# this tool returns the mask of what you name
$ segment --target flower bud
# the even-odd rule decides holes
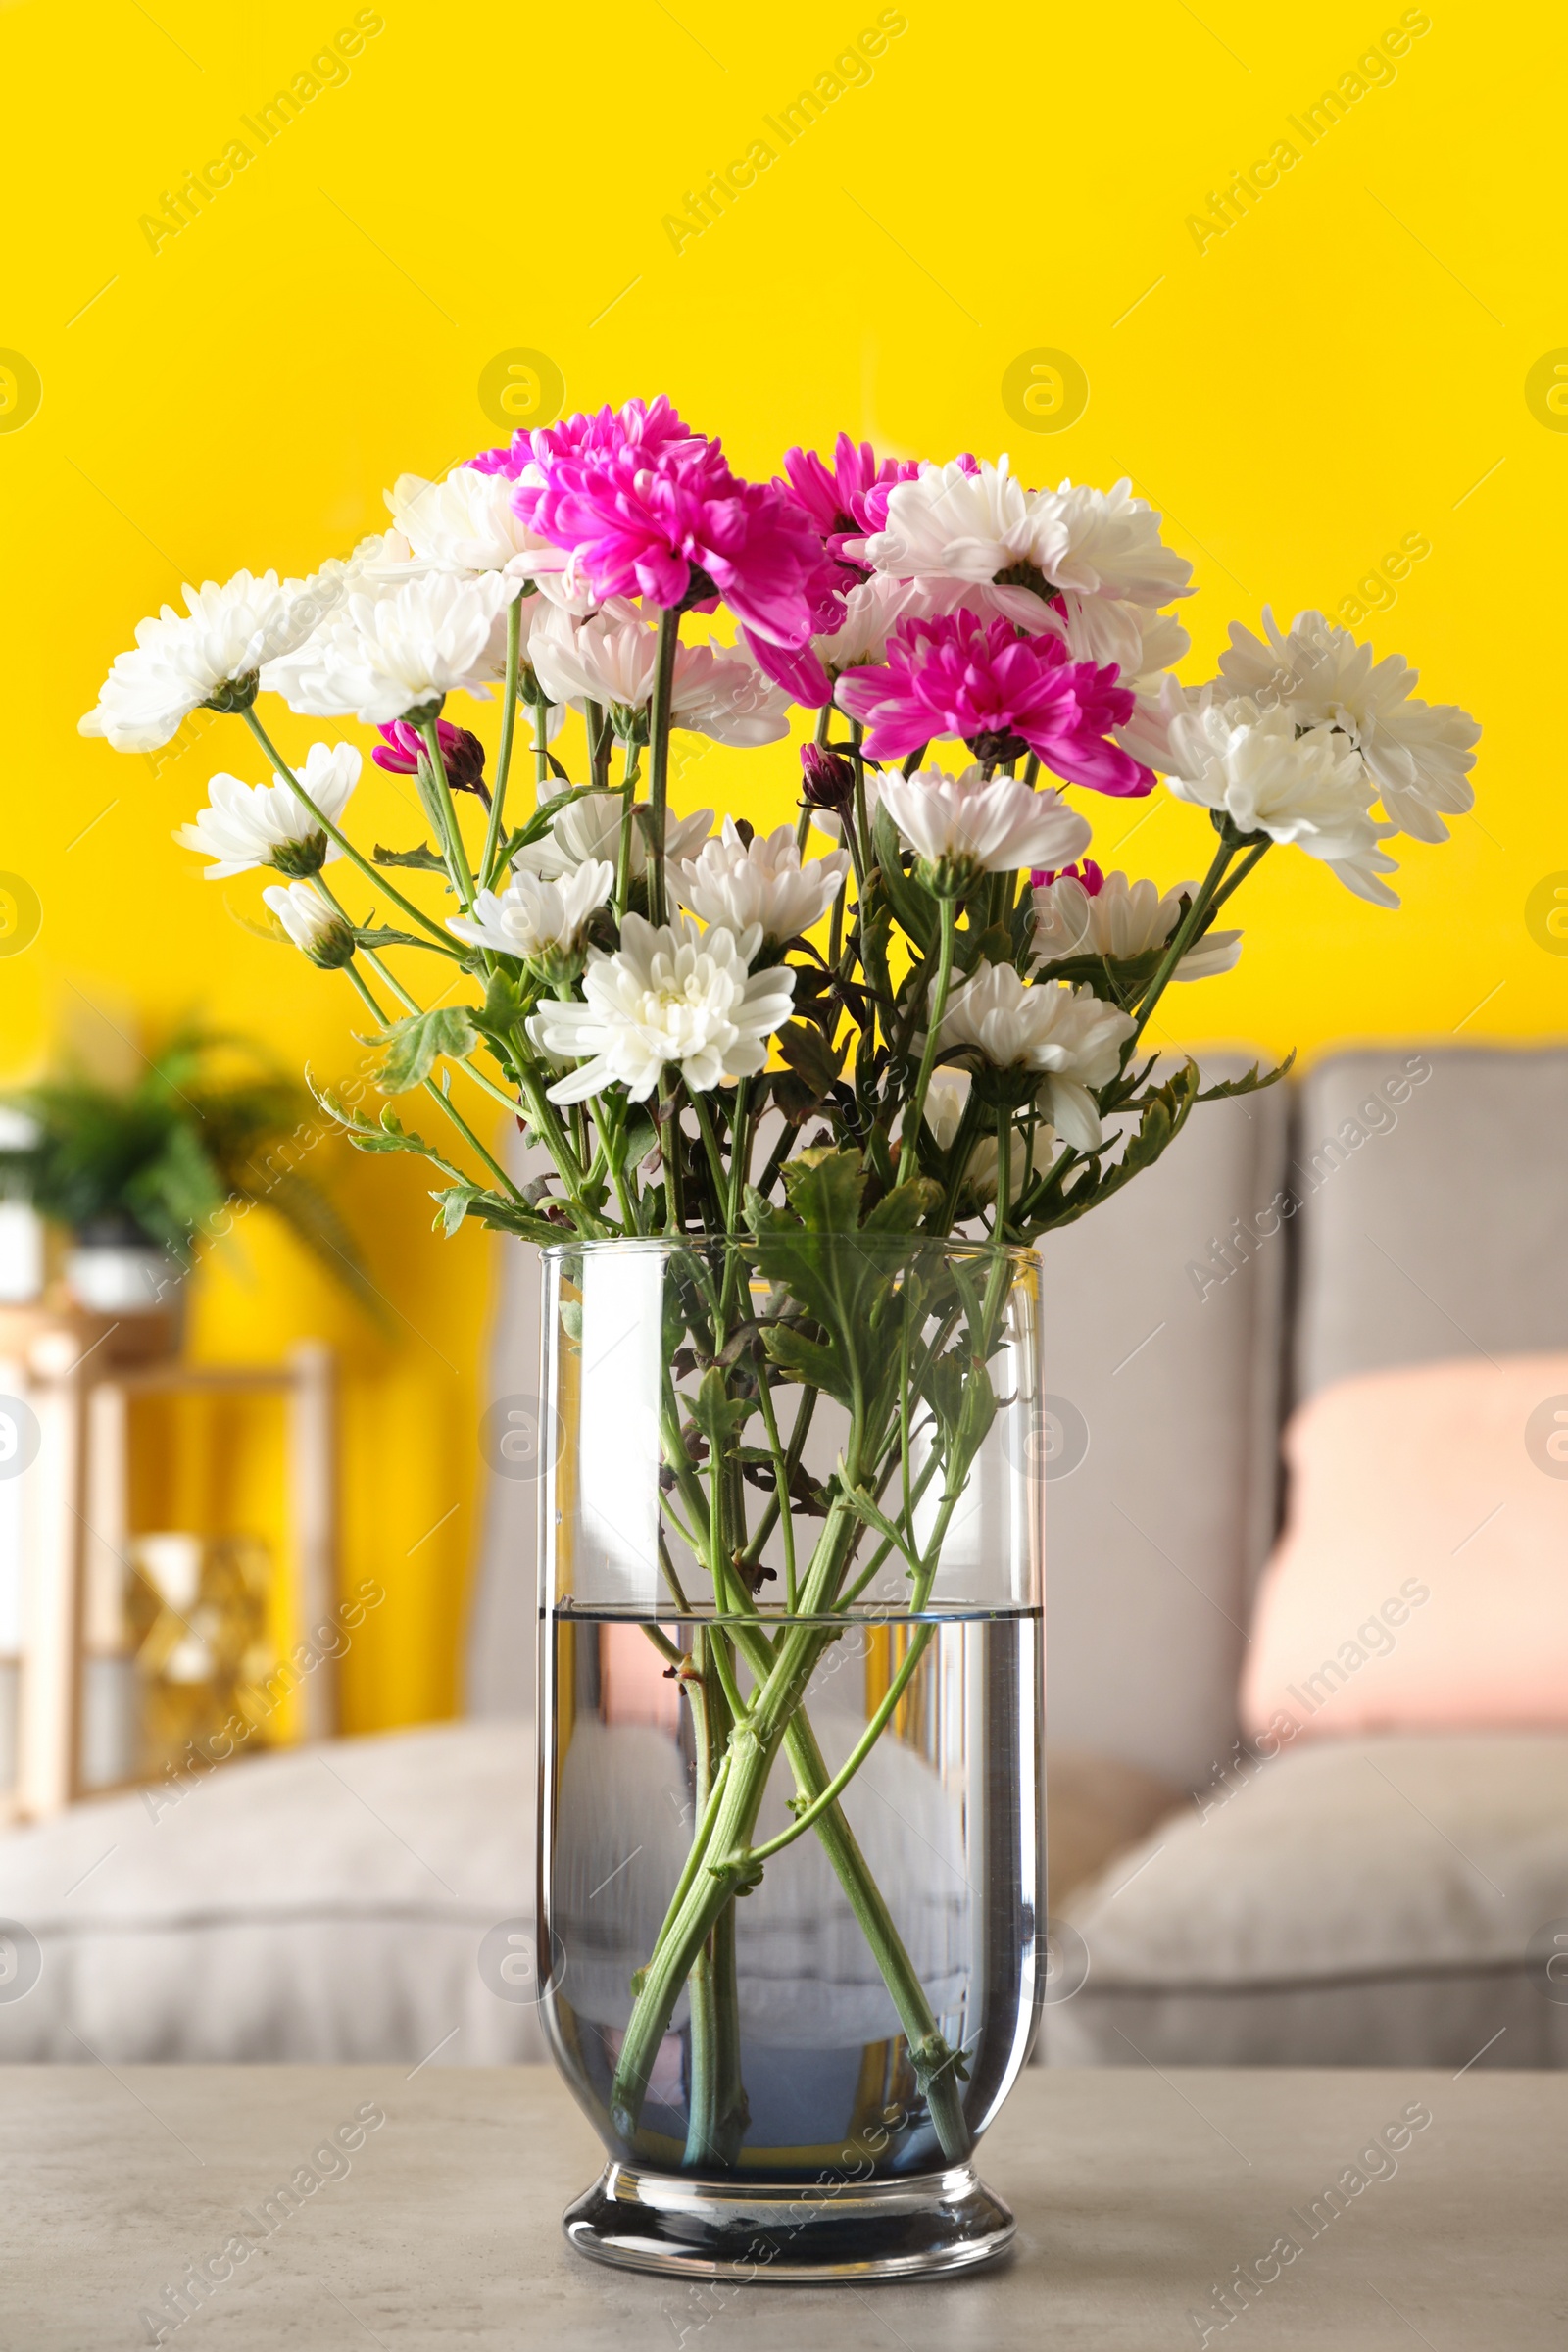
[[[265,889],[263,898],[290,939],[318,968],[333,969],[346,965],[355,954],[355,938],[346,920],[303,881]]]
[[[484,745],[476,735],[443,720],[437,720],[437,734],[447,780],[453,790],[476,790],[482,781],[485,757]],[[419,730],[405,718],[380,725],[378,730],[384,741],[372,751],[372,760],[387,771],[403,774],[416,774],[427,749]]]
[[[848,810],[854,795],[854,769],[850,760],[813,742],[801,746],[800,756],[803,772],[803,805],[842,815]]]

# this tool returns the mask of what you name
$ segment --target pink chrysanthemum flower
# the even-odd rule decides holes
[[[839,706],[867,726],[866,752],[875,759],[897,760],[943,736],[960,736],[978,760],[991,763],[1009,761],[1031,751],[1059,777],[1116,797],[1140,797],[1153,788],[1153,772],[1106,738],[1111,728],[1129,719],[1135,703],[1131,691],[1116,684],[1116,667],[1073,661],[1062,642],[1052,636],[1026,637],[1002,617],[987,622],[962,610],[934,619],[903,621],[889,642],[885,664],[846,672],[836,688]]]
[[[838,579],[799,503],[771,486],[745,482],[732,473],[716,440],[673,437],[673,411],[657,441],[648,432],[657,412],[632,403],[608,426],[604,415],[593,420],[589,439],[570,449],[533,447],[543,482],[521,480],[514,496],[514,508],[526,525],[553,545],[571,552],[572,567],[599,600],[635,594],[660,607],[700,607],[721,597],[749,630],[768,642],[795,646],[833,621],[843,605]]]
[[[835,442],[831,466],[822,457],[796,446],[785,452],[785,478],[775,477],[775,488],[794,497],[805,510],[832,557],[846,574],[843,585],[847,588],[867,577],[868,567],[846,559],[842,543],[848,538],[858,538],[881,527],[886,496],[877,504],[875,520],[866,503],[873,493],[916,476],[920,469],[918,461],[878,460],[870,442],[854,443],[847,432],[840,432]]]
[[[634,399],[618,411],[608,404],[593,414],[578,413],[546,428],[518,428],[509,444],[482,452],[466,462],[476,470],[520,479],[531,465],[543,469],[530,477],[541,484],[552,462],[558,458],[609,452],[627,446],[641,447],[649,456],[670,444],[697,440],[664,394],[649,405]]]
[[[1105,878],[1102,869],[1090,858],[1057,869],[1040,867],[1031,869],[1030,882],[1032,888],[1044,888],[1060,879],[1069,878],[1078,882],[1088,898],[1098,897],[1103,888]]]

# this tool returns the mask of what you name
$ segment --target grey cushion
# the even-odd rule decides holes
[[[1111,1755],[1188,1788],[1203,1782],[1237,1738],[1236,1692],[1251,1587],[1272,1539],[1276,1509],[1278,1371],[1286,1245],[1279,1230],[1250,1248],[1230,1243],[1237,1220],[1263,1221],[1284,1181],[1286,1091],[1280,1086],[1253,1097],[1198,1106],[1165,1157],[1101,1209],[1043,1242],[1045,1387],[1074,1407],[1088,1433],[1082,1464],[1046,1482],[1049,1721],[1052,1740]],[[1210,1076],[1246,1065],[1204,1056]],[[1234,1274],[1212,1252],[1229,1246]]]
[[[1296,1388],[1301,1397],[1350,1373],[1474,1352],[1497,1355],[1568,1346],[1568,1049],[1418,1049],[1392,1045],[1334,1055],[1316,1068],[1300,1089],[1292,1147],[1293,1182],[1302,1199],[1297,1224],[1301,1256],[1295,1343]],[[1430,1068],[1426,1080],[1409,1084],[1410,1062]]]
[[[368,2061],[491,2063],[544,2055],[525,1967],[520,1985],[479,1971],[480,1942],[495,1925],[532,1919],[533,1741],[520,1725],[459,1725],[337,1742],[218,1768],[172,1804],[167,1789],[85,1802],[47,1823],[0,1836],[0,1914],[35,1939],[41,1969],[17,1998],[0,1980],[0,2061]]]
[[[1548,1986],[1539,1932],[1558,1929],[1568,1954],[1568,1736],[1521,1733],[1316,1741],[1232,1773],[1076,1895],[1054,1932],[1062,1963],[1044,2036],[1051,2063],[1446,2065],[1568,2065],[1568,1982]]]

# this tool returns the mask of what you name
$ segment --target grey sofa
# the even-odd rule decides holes
[[[1532,1957],[1531,1936],[1568,1916],[1568,1736],[1505,1733],[1305,1742],[1264,1766],[1241,1744],[1235,1700],[1255,1582],[1279,1521],[1279,1429],[1292,1401],[1349,1372],[1407,1361],[1568,1345],[1568,1052],[1392,1048],[1336,1054],[1297,1087],[1203,1108],[1161,1165],[1095,1217],[1048,1241],[1047,1386],[1078,1415],[1088,1447],[1048,1485],[1050,1784],[1054,1954],[1042,2046],[1052,2063],[1568,2063],[1568,2014]],[[35,1981],[23,1998],[0,1997],[0,2058],[389,2058],[458,2064],[542,2055],[531,1986],[502,1979],[495,1958],[531,1914],[533,1487],[496,1477],[473,1613],[467,1722],[291,1753],[213,1776],[172,1808],[122,1795],[0,1838],[0,1913],[34,1939]],[[491,1396],[527,1396],[537,1387],[532,1253],[512,1250],[496,1325]]]

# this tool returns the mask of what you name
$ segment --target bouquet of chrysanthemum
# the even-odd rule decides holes
[[[213,778],[210,805],[178,837],[221,875],[271,865],[267,905],[313,962],[343,973],[374,1023],[385,1094],[421,1090],[467,1150],[451,1158],[396,1117],[322,1098],[362,1149],[421,1152],[442,1172],[438,1221],[450,1235],[470,1218],[545,1244],[634,1237],[691,1246],[661,1432],[668,1588],[689,1639],[663,1642],[700,1728],[699,1826],[618,2048],[612,2115],[630,2145],[657,2053],[683,1989],[710,2059],[693,2073],[688,2163],[731,2161],[745,2124],[722,1926],[773,1852],[816,1829],[885,1975],[943,2153],[967,2146],[959,2056],[941,2032],[838,1805],[919,1662],[918,1630],[858,1743],[831,1776],[805,1721],[809,1673],[890,1556],[915,1620],[931,1594],[947,1523],[999,1404],[988,1382],[1006,1288],[948,1267],[920,1276],[913,1323],[892,1314],[884,1248],[970,1237],[1005,1255],[1102,1201],[1162,1153],[1205,1092],[1191,1061],[1160,1067],[1144,1039],[1166,986],[1231,969],[1241,934],[1220,924],[1238,888],[1275,844],[1296,844],[1366,899],[1392,906],[1390,838],[1445,839],[1445,817],[1469,808],[1475,724],[1458,709],[1412,700],[1413,673],[1312,612],[1260,640],[1238,626],[1213,684],[1178,685],[1190,570],[1131,487],[1028,489],[1003,462],[891,463],[841,435],[831,461],[792,449],[781,479],[749,483],[661,397],[523,434],[431,481],[405,475],[389,498],[394,527],[307,582],[240,574],[143,623],[82,727],[131,751],[161,746],[196,707],[238,715],[276,781]],[[816,714],[800,754],[800,820],[771,831],[668,806],[672,731],[777,752],[797,704]],[[355,846],[344,826],[361,753],[318,743],[297,768],[274,750],[256,704],[270,690],[297,711],[378,726],[377,763],[414,781],[430,838],[397,850]],[[1086,804],[1150,795],[1157,778],[1211,813],[1216,845],[1202,878],[1166,889],[1095,864]],[[480,1140],[453,1079],[515,1113],[548,1164],[524,1178]],[[795,1821],[771,1841],[755,1834],[761,1788],[781,1752],[796,1775]],[[819,1276],[818,1245],[851,1232],[869,1244],[853,1298]],[[824,1396],[845,1428],[836,1465],[804,1477],[804,1433]],[[442,716],[449,696],[502,697],[497,750]],[[765,1312],[723,1254],[745,1248],[769,1284]],[[532,791],[516,786],[518,716],[531,738]],[[723,608],[734,642],[711,641],[702,624]]]

